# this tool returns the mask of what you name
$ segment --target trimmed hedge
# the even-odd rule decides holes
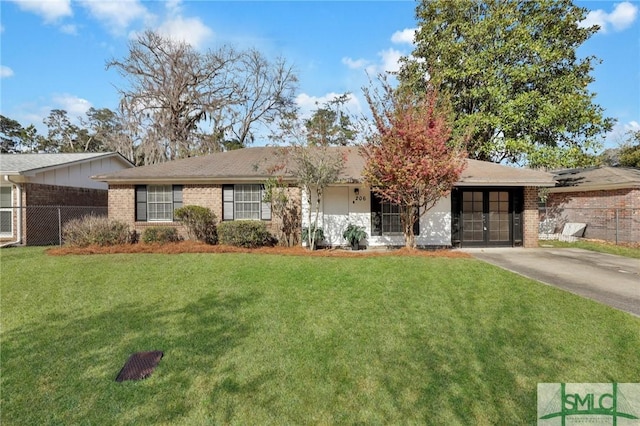
[[[174,219],[181,221],[186,227],[189,238],[204,242],[208,244],[216,244],[218,240],[216,226],[216,215],[209,209],[201,206],[189,205],[174,210]]]
[[[275,239],[267,230],[265,222],[260,221],[248,220],[221,222],[217,227],[219,242],[222,244],[250,248],[265,246],[271,246],[275,244]]]
[[[145,243],[167,243],[180,241],[181,239],[177,230],[178,229],[174,227],[156,226],[145,228],[142,234],[142,241]]]
[[[127,224],[113,220],[109,220],[108,217],[88,215],[81,218],[71,220],[63,225],[62,234],[62,238],[65,245],[77,247],[85,247],[90,245],[109,246],[130,243],[132,235]]]

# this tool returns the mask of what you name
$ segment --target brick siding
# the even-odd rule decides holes
[[[640,188],[628,188],[625,189],[565,192],[549,193],[547,200],[544,215],[555,219],[555,232],[561,232],[565,223],[573,222],[586,223],[585,238],[599,239],[608,241],[629,242],[635,243],[640,242]]]
[[[557,206],[567,208],[631,208],[636,209],[640,208],[640,189],[617,189],[615,190],[583,191],[550,193],[547,199],[547,206]]]
[[[110,185],[108,198],[109,218],[123,222],[129,225],[131,229],[141,233],[149,226],[159,226],[176,227],[182,237],[187,238],[186,229],[178,222],[143,222],[135,221],[135,185]],[[222,191],[222,185],[208,184],[185,184],[182,190],[183,206],[196,205],[208,208],[214,213],[218,222],[220,222],[223,214]],[[272,221],[266,221],[267,228],[272,234],[277,235],[280,222],[275,216]],[[295,202],[300,203],[301,196],[299,188],[291,187],[288,192]]]
[[[525,248],[533,248],[538,247],[539,219],[538,208],[538,187],[524,187],[524,198],[523,219],[524,223],[523,236],[524,241],[523,244]]]
[[[107,190],[85,188],[26,183],[23,187],[25,195],[25,206],[85,206],[106,207],[108,204],[108,197]]]
[[[60,211],[61,217],[57,210],[51,208],[52,206],[71,207],[90,207],[105,208],[108,204],[108,190],[29,183],[25,183],[23,187],[23,204],[26,208],[23,215],[23,243],[27,245],[40,245],[57,244],[59,240],[59,221],[63,224],[67,221],[91,213],[92,209],[71,209],[67,208]]]

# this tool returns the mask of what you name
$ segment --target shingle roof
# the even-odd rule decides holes
[[[275,165],[287,162],[286,150],[278,147],[255,147],[212,154],[206,156],[189,158],[153,165],[127,169],[104,175],[94,176],[93,179],[115,183],[188,182],[196,183],[211,182],[234,182],[246,180],[260,181],[274,175],[270,171]],[[476,160],[468,160],[467,168],[463,171],[460,184],[466,186],[553,186],[555,182],[551,174],[534,170],[510,167]],[[335,147],[330,149],[340,152],[345,159],[345,167],[340,176],[341,182],[362,182],[361,172],[366,162],[356,147]]]
[[[600,167],[596,167],[560,170],[553,172],[558,184],[557,186],[549,191],[553,192],[564,192],[580,190],[602,190],[609,189],[640,188],[640,168],[635,168],[615,167],[604,166]]]
[[[490,162],[468,159],[467,166],[463,171],[459,183],[464,186],[553,186],[555,181],[552,174],[538,170],[513,167]]]
[[[107,153],[51,153],[17,154],[4,154],[0,155],[0,174],[22,174],[48,168],[71,165],[73,163],[86,161],[105,157],[116,156],[122,156],[113,152]]]

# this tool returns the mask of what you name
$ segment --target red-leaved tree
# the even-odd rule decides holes
[[[362,175],[373,191],[384,201],[401,206],[401,219],[406,248],[416,248],[416,242],[413,229],[414,223],[437,203],[439,199],[447,195],[458,180],[466,164],[466,153],[452,142],[452,126],[449,120],[450,114],[446,103],[439,100],[439,92],[434,89],[420,95],[411,92],[393,88],[383,79],[381,89],[377,90],[365,90],[365,97],[371,109],[376,130],[361,149],[367,161]]]

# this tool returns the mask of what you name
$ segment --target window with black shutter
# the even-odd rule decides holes
[[[265,189],[263,185],[257,184],[237,184],[235,185],[223,185],[223,220],[271,220],[271,204],[263,201]]]
[[[182,185],[139,185],[135,187],[136,208],[135,217],[137,221],[146,221],[169,222],[173,221],[173,213],[176,208],[182,207]]]

